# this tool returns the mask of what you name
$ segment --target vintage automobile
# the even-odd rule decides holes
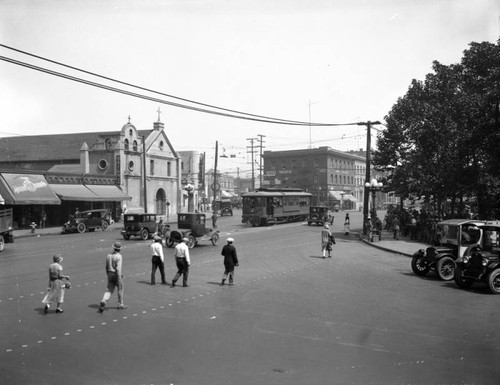
[[[176,243],[180,242],[184,237],[188,239],[188,246],[190,249],[197,245],[199,241],[203,241],[210,240],[215,247],[218,243],[219,239],[219,231],[211,228],[206,228],[206,218],[205,214],[197,213],[178,213],[177,229],[170,229],[170,227],[164,232],[163,236],[165,239],[165,243],[168,247],[172,247]]]
[[[151,238],[157,234],[164,237],[165,232],[169,231],[169,225],[157,220],[157,214],[144,213],[140,214],[124,214],[124,229],[120,232],[125,240],[129,240],[131,236],[137,236],[144,240]]]
[[[76,232],[83,233],[88,230],[89,232],[93,232],[97,228],[103,229],[101,231],[106,231],[109,226],[109,209],[95,209],[97,210],[92,210],[77,212],[74,216],[70,216],[70,219],[63,225],[62,230],[62,234],[67,233]]]
[[[459,219],[453,219],[437,223],[435,246],[428,247],[426,250],[422,249],[419,250],[412,256],[411,267],[414,273],[419,276],[425,276],[431,270],[435,270],[438,276],[443,280],[448,281],[453,279],[456,265],[455,261],[460,257],[466,254],[480,243],[482,232],[478,226],[485,223],[485,221],[479,221]]]
[[[479,245],[463,256],[456,261],[457,265],[454,274],[454,279],[457,285],[462,288],[469,288],[476,282],[485,282],[488,286],[491,292],[495,294],[500,294],[500,225],[487,224],[479,226],[482,233],[482,239]]]
[[[229,199],[225,200],[224,199],[218,202],[220,212],[220,216],[224,216],[228,215],[229,216],[233,216],[232,204],[230,200]]]
[[[308,221],[308,225],[311,225],[313,223],[321,226],[328,221],[328,211],[329,211],[328,207],[324,206],[311,206]]]

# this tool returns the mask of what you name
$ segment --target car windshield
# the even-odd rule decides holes
[[[483,240],[483,247],[485,251],[500,251],[500,229],[496,228],[486,228],[488,229],[484,229]]]
[[[458,232],[459,226],[455,225],[443,224],[438,224],[437,229],[438,238],[440,239],[442,243],[446,243],[457,244],[458,242]]]
[[[462,244],[473,244],[479,242],[480,238],[480,232],[479,228],[475,225],[471,224],[467,225],[463,225],[462,232]]]

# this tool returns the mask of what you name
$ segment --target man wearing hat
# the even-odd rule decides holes
[[[63,278],[68,281],[70,277],[62,274],[63,267],[62,267],[61,263],[63,259],[62,255],[58,254],[53,256],[53,263],[49,267],[49,283],[47,293],[42,301],[45,305],[44,309],[44,313],[47,314],[49,310],[51,303],[56,303],[56,313],[63,313],[63,310],[61,309],[61,305],[64,301],[64,290],[67,285],[63,282]]]
[[[187,281],[189,272],[190,261],[189,248],[187,244],[190,241],[184,237],[181,242],[176,245],[174,251],[174,255],[176,263],[178,270],[172,282],[171,286],[175,287],[177,281],[183,274],[183,287],[188,287]]]
[[[110,298],[116,288],[117,288],[118,302],[118,309],[125,309],[128,307],[123,304],[123,296],[124,290],[122,270],[122,255],[119,253],[122,247],[119,242],[115,242],[113,246],[113,252],[108,254],[106,258],[106,270],[108,281],[107,288],[101,301],[99,307],[99,311],[101,314],[104,310],[106,303]]]
[[[224,263],[225,269],[222,280],[221,285],[224,285],[227,278],[229,277],[229,285],[233,285],[234,271],[235,266],[239,266],[236,249],[233,244],[234,240],[233,238],[228,238],[227,243],[223,248],[221,253],[224,257]]]
[[[166,284],[164,266],[164,255],[163,251],[162,240],[160,236],[155,236],[153,242],[150,246],[152,250],[152,262],[151,281],[151,285],[155,285],[155,280],[156,270],[159,268],[160,273],[162,282],[162,284]]]

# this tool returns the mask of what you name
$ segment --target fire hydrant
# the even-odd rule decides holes
[[[30,222],[32,223],[28,226],[31,228],[31,233],[35,233],[35,228],[36,230],[37,224],[34,222]]]

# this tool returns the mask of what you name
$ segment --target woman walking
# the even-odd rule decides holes
[[[49,283],[47,293],[42,302],[45,304],[44,313],[47,314],[51,303],[56,303],[56,313],[63,313],[61,305],[64,301],[64,296],[66,284],[63,280],[64,279],[68,281],[70,277],[62,274],[63,267],[60,263],[62,262],[63,258],[60,254],[53,256],[53,263],[49,267]]]
[[[328,257],[331,258],[332,244],[332,235],[329,229],[329,224],[325,223],[321,232],[321,239],[322,257],[326,259],[326,252],[328,252]]]
[[[349,213],[346,213],[345,217],[344,226],[344,233],[347,237],[350,233],[350,220]]]

